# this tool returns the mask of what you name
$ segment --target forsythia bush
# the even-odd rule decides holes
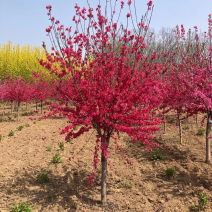
[[[36,74],[45,76],[45,79],[50,80],[52,77],[46,69],[42,67],[39,63],[39,61],[42,57],[45,61],[46,59],[45,51],[40,47],[38,47],[27,45],[25,45],[21,47],[19,44],[16,46],[12,45],[12,44],[11,40],[6,44],[0,44],[0,79],[4,80],[9,78],[12,76],[15,78],[22,76],[23,79],[32,82],[34,81],[34,77],[33,73],[37,73]]]

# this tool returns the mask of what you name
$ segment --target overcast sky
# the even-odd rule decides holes
[[[87,0],[0,0],[0,44],[6,43],[9,39],[15,44],[22,44],[20,45],[28,44],[37,46],[41,46],[44,40],[50,49],[50,44],[49,39],[46,35],[45,29],[50,25],[49,17],[47,15],[46,5],[52,4],[52,16],[66,27],[69,27],[73,25],[72,17],[75,13],[74,7],[76,2],[81,7],[87,7]],[[153,0],[154,10],[150,27],[158,31],[163,27],[174,27],[178,24],[179,25],[184,24],[186,31],[190,28],[197,26],[202,31],[207,31],[207,26],[208,14],[212,13],[212,0]],[[147,0],[136,0],[136,4],[137,14],[140,19],[147,7]],[[125,7],[122,13],[121,21],[124,25],[126,22],[126,15],[129,11],[127,4],[128,0],[125,0]],[[99,0],[89,0],[92,7],[96,6],[98,4]],[[105,0],[100,0],[101,5],[105,5]],[[121,0],[117,0],[118,9],[119,8]],[[115,0],[110,1],[115,2]]]

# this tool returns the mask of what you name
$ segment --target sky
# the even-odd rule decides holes
[[[35,46],[41,46],[43,41],[45,41],[48,49],[52,48],[49,39],[46,35],[45,29],[49,27],[50,23],[49,18],[47,15],[46,5],[52,5],[52,16],[66,27],[74,26],[72,19],[75,12],[74,7],[76,2],[81,8],[85,7],[88,8],[87,0],[0,0],[0,44],[6,43],[10,40],[14,45],[21,44],[19,45],[29,44]],[[183,24],[186,30],[195,26],[198,26],[199,30],[203,31],[207,31],[208,15],[212,13],[212,0],[153,0],[154,10],[151,21],[150,26],[152,28],[157,32],[163,27],[170,28]],[[138,19],[144,14],[147,8],[147,0],[135,0]],[[125,4],[120,20],[123,25],[126,25],[126,15],[129,11],[127,4],[128,0],[124,0]],[[99,1],[101,5],[105,5],[106,0],[89,0],[90,6],[95,8]],[[117,11],[119,11],[121,0],[117,0]],[[134,9],[132,6],[132,14],[134,17]],[[115,2],[115,0],[110,1]]]

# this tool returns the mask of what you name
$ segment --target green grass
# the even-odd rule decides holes
[[[48,173],[44,170],[42,170],[40,174],[37,175],[37,182],[41,183],[41,184],[49,182],[50,180]]]
[[[60,155],[58,153],[54,155],[51,161],[51,163],[62,163],[63,162]]]
[[[205,133],[205,129],[201,129],[203,128],[199,129],[198,130],[197,135],[200,136],[204,135]]]
[[[61,151],[64,151],[64,143],[60,142],[59,144],[58,142],[58,145]]]
[[[14,207],[9,211],[12,212],[32,212],[32,209],[34,209],[34,206],[33,205],[28,203],[23,202],[19,204],[15,204]]]
[[[51,152],[52,151],[52,147],[50,146],[46,148],[46,152],[47,151]]]
[[[170,178],[171,177],[173,177],[176,173],[176,169],[174,168],[167,168],[167,170],[165,172],[166,176]]]
[[[126,181],[123,185],[123,187],[127,189],[131,189],[134,185],[133,183],[129,181],[128,177],[127,176]]]
[[[160,151],[156,150],[157,151],[154,151],[152,155],[151,160],[164,160],[165,159],[163,155]]]
[[[200,211],[204,210],[205,206],[209,205],[208,204],[208,199],[206,195],[202,193],[200,193],[199,196],[199,204],[198,205],[194,205],[192,208],[193,211]]]
[[[14,131],[11,130],[8,135],[9,136],[14,136]]]
[[[20,131],[25,127],[23,126],[18,126],[17,129],[19,131]]]

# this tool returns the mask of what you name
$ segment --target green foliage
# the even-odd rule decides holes
[[[124,183],[123,187],[129,189],[133,187],[135,185],[133,183],[129,181],[128,176],[126,179],[125,185]]]
[[[60,155],[58,153],[54,155],[51,161],[51,163],[62,163],[63,162]]]
[[[165,173],[167,177],[171,177],[175,175],[176,173],[176,169],[174,168],[167,168],[167,171],[166,169]]]
[[[185,130],[189,130],[190,127],[187,125],[186,125],[182,127],[184,131]]]
[[[3,122],[3,118],[1,116],[0,119],[0,123]]]
[[[58,145],[61,151],[62,150],[63,152],[64,148],[64,143],[60,142],[59,144],[58,142]]]
[[[21,131],[24,127],[25,126],[19,126],[18,125],[17,130]]]
[[[203,128],[199,129],[198,130],[197,135],[201,136],[205,134],[205,129],[201,129]]]
[[[1,141],[3,136],[0,134],[0,141]]]
[[[33,124],[36,124],[36,121],[33,121]]]
[[[208,116],[208,114],[206,114],[205,113],[204,118],[207,118]]]
[[[72,140],[70,138],[65,142],[72,144],[73,144]]]
[[[13,205],[15,206],[9,211],[12,212],[32,212],[32,209],[34,209],[34,206],[31,204],[23,202],[23,203]]]
[[[14,136],[14,131],[11,130],[8,135],[9,136]]]
[[[37,181],[42,184],[45,183],[49,182],[50,180],[48,173],[44,170],[42,170],[40,174],[37,175]]]
[[[15,119],[16,117],[17,119],[17,114],[16,113],[13,115]]]
[[[205,207],[208,203],[208,199],[206,195],[202,193],[200,193],[199,196],[199,204],[198,205],[194,205],[192,208],[193,211],[200,211],[204,210]]]
[[[30,126],[27,122],[27,124],[25,124],[25,127],[29,127]]]
[[[152,156],[151,159],[152,160],[164,160],[164,156],[163,155],[160,151],[156,150],[157,151],[154,151]]]
[[[52,148],[50,145],[49,147],[47,147],[46,151],[47,151],[51,152]]]
[[[22,116],[30,116],[34,115],[34,112],[32,111],[30,112],[26,112],[22,113]]]

